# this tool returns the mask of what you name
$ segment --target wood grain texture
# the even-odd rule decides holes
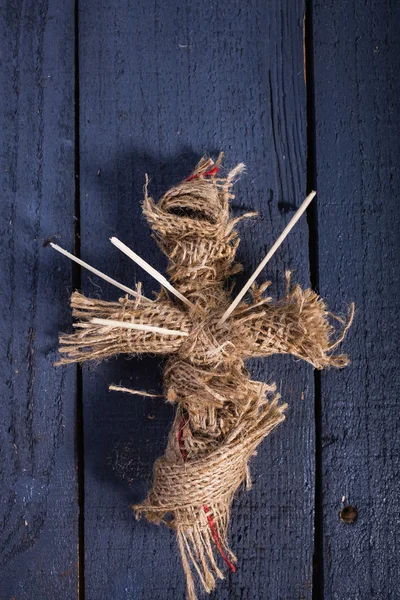
[[[95,3],[85,0],[79,3],[81,226],[82,258],[128,285],[142,279],[146,295],[157,286],[107,241],[114,234],[163,272],[166,265],[140,212],[145,171],[150,174],[150,192],[156,197],[187,175],[202,154],[225,150],[227,167],[245,161],[249,171],[237,186],[233,210],[235,216],[249,209],[259,210],[260,220],[241,225],[242,242],[240,256],[247,276],[261,259],[305,196],[305,95],[303,73],[303,4],[295,1],[284,6],[276,2],[187,2],[127,1]],[[153,461],[164,449],[173,411],[161,401],[137,398],[107,392],[109,382],[157,392],[161,389],[162,365],[148,357],[140,359],[117,358],[95,368],[84,367],[83,380],[85,447],[85,600],[185,598],[185,586],[174,535],[166,529],[135,521],[128,505],[144,496],[150,484]],[[255,379],[276,380],[284,398],[290,405],[287,422],[264,442],[252,464],[255,486],[251,493],[240,492],[234,504],[231,529],[232,546],[239,556],[239,571],[221,583],[212,598],[290,600],[311,598],[314,474],[313,376],[311,367],[283,358],[252,363]],[[284,291],[284,271],[289,266],[296,269],[296,280],[305,286],[309,284],[307,223],[304,219],[271,262],[264,277],[272,278],[275,295]],[[105,298],[116,298],[119,293],[90,276],[83,279],[83,292]]]
[[[59,235],[62,243],[71,246],[73,237],[74,169],[74,101],[73,10],[56,1],[29,3],[8,1],[3,3],[0,20],[1,54],[1,86],[3,97],[0,116],[1,138],[1,193],[0,238],[3,272],[0,295],[2,310],[0,346],[1,350],[0,475],[0,600],[77,599],[77,492],[74,456],[75,438],[75,369],[54,369],[53,364],[56,357],[57,331],[69,323],[68,298],[71,287],[71,265],[62,262],[44,245],[48,236]]]
[[[357,311],[355,321],[345,348],[352,357],[352,365],[342,372],[322,374],[322,433],[323,533],[325,600],[386,600],[399,598],[399,474],[400,426],[398,405],[399,375],[398,363],[399,347],[400,269],[399,207],[400,179],[398,170],[400,89],[398,56],[400,51],[399,27],[400,5],[392,0],[385,0],[378,4],[374,2],[314,2],[314,43],[316,135],[320,293],[335,300],[335,309],[340,309],[351,300],[355,300]],[[358,519],[354,525],[344,524],[338,517],[343,498],[358,509]]]

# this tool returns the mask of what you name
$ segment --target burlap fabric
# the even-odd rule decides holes
[[[251,485],[248,463],[262,439],[284,419],[285,404],[281,403],[274,386],[252,380],[245,366],[246,358],[266,357],[275,353],[291,354],[312,364],[315,368],[344,367],[348,362],[346,355],[334,355],[333,351],[343,338],[351,322],[354,309],[352,304],[347,322],[329,313],[323,300],[310,289],[303,291],[298,285],[292,286],[287,272],[287,294],[275,303],[266,294],[268,282],[259,287],[253,286],[251,299],[238,305],[228,320],[221,325],[217,321],[231,302],[228,280],[242,268],[234,261],[239,239],[235,226],[240,219],[231,219],[229,213],[232,184],[244,166],[240,164],[224,178],[217,176],[221,155],[216,164],[210,159],[202,159],[190,177],[169,191],[156,203],[145,193],[143,212],[169,262],[168,269],[169,281],[193,304],[190,308],[161,290],[153,303],[139,294],[136,299],[122,298],[116,303],[87,298],[76,292],[71,296],[73,315],[79,319],[74,335],[60,335],[61,364],[106,358],[119,353],[153,353],[165,355],[165,398],[176,405],[176,414],[164,456],[155,461],[153,485],[146,499],[134,508],[137,516],[143,515],[153,523],[165,523],[176,532],[186,578],[188,599],[195,600],[195,578],[208,593],[215,587],[215,578],[223,578],[221,558],[234,571],[236,559],[227,541],[230,508],[234,494],[241,484]],[[189,333],[187,338],[92,324],[93,317],[148,324]]]

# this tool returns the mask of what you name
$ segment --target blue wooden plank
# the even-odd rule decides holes
[[[247,2],[143,2],[95,3],[85,0],[79,4],[80,59],[81,226],[82,257],[128,285],[140,279],[149,295],[155,284],[107,242],[115,234],[162,271],[166,265],[140,212],[145,171],[151,176],[150,191],[156,198],[171,185],[186,176],[203,153],[224,150],[229,168],[242,159],[248,166],[248,173],[237,186],[234,214],[238,215],[245,209],[258,209],[262,219],[241,227],[243,239],[240,256],[247,274],[260,261],[305,194],[305,94],[303,72],[303,2]],[[151,482],[152,463],[163,451],[173,410],[161,401],[127,397],[106,391],[110,382],[157,391],[161,388],[161,365],[151,358],[128,360],[120,358],[94,368],[84,367],[83,381],[85,441],[85,562],[86,600],[184,598],[184,581],[174,537],[167,529],[135,521],[128,504],[143,497]],[[313,369],[285,358],[253,363],[254,378],[277,382],[285,400],[290,403],[287,423],[265,441],[252,465],[256,485],[251,493],[240,492],[234,504],[231,529],[232,546],[239,556],[239,571],[218,586],[215,598],[310,598],[313,543]],[[275,295],[284,290],[284,269],[289,266],[296,269],[296,279],[304,285],[309,282],[307,225],[304,219],[268,267],[265,277],[273,278]],[[108,299],[117,298],[117,292],[90,276],[83,279],[84,293]]]
[[[398,405],[399,373],[399,282],[400,220],[399,211],[400,179],[398,169],[400,92],[398,59],[400,48],[399,31],[400,5],[392,0],[380,2],[314,2],[314,40],[316,139],[318,206],[319,266],[320,292],[334,299],[334,308],[340,309],[351,299],[355,300],[357,309],[356,318],[345,348],[352,357],[352,365],[343,372],[323,374],[321,379],[324,582],[326,600],[394,599],[399,597],[399,484],[400,426]],[[339,519],[343,496],[345,505],[354,505],[359,512],[355,524],[346,524]]]
[[[74,172],[74,8],[56,0],[35,3],[3,2],[0,20],[2,50],[0,75],[3,98],[0,120],[1,134],[1,192],[0,239],[3,270],[0,295],[2,310],[0,343],[1,352],[0,473],[0,598],[24,600],[35,598],[73,600],[77,598],[77,488],[74,456],[75,438],[75,369],[55,369],[53,363],[57,356],[57,330],[68,325],[70,318],[67,304],[71,281],[71,265],[60,262],[45,246],[47,237],[57,234],[65,245],[72,245],[74,227],[73,214],[75,177]]]

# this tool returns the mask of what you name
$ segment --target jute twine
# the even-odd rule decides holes
[[[219,326],[218,321],[231,300],[226,280],[242,268],[234,261],[239,239],[235,226],[240,219],[229,219],[229,202],[233,197],[230,187],[243,168],[240,164],[223,179],[217,176],[222,154],[215,165],[211,159],[202,159],[190,177],[166,193],[157,204],[145,193],[143,211],[162,249],[169,259],[168,272],[170,282],[194,305],[190,307],[169,298],[164,290],[159,293],[153,304],[139,294],[134,300],[125,297],[114,303],[88,298],[76,292],[71,296],[73,315],[79,319],[74,335],[60,335],[61,364],[106,358],[119,353],[152,353],[165,355],[165,398],[177,407],[165,454],[155,462],[153,485],[146,499],[134,508],[137,516],[143,515],[152,523],[165,523],[176,531],[186,579],[188,600],[196,600],[194,576],[208,593],[215,588],[215,578],[224,578],[218,554],[233,572],[237,559],[229,547],[227,537],[231,503],[235,492],[242,483],[251,486],[248,463],[262,439],[284,419],[285,404],[281,403],[274,386],[252,380],[245,366],[245,360],[254,357],[266,357],[276,353],[289,354],[307,361],[317,368],[347,366],[347,356],[331,354],[345,335],[352,321],[354,309],[352,304],[347,322],[329,313],[323,300],[311,289],[303,290],[297,285],[292,287],[287,273],[287,294],[275,303],[266,294],[269,282],[253,287],[251,301],[240,303],[227,321]],[[177,337],[90,323],[93,317],[148,324],[189,333],[187,337]]]

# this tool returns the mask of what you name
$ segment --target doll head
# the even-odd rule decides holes
[[[229,219],[229,200],[233,198],[230,190],[234,177],[244,168],[241,164],[224,179],[216,177],[222,157],[221,154],[216,164],[210,159],[203,158],[189,178],[171,189],[156,204],[147,194],[146,190],[143,210],[149,224],[161,248],[169,260],[168,273],[171,283],[192,302],[216,306],[226,295],[224,284],[229,277],[241,270],[241,266],[234,262],[239,241],[235,226],[238,220]]]

